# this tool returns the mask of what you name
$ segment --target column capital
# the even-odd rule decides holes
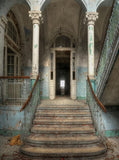
[[[7,21],[6,17],[1,16],[3,17],[0,18],[0,25],[4,30],[7,24]]]
[[[88,23],[88,25],[94,25],[96,20],[98,19],[98,12],[86,12],[86,16]]]
[[[29,11],[29,17],[31,17],[33,25],[34,24],[40,24],[40,22],[42,18],[42,12],[41,11],[33,10],[34,11]]]

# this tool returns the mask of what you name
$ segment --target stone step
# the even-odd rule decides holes
[[[78,124],[78,125],[81,124],[92,124],[92,120],[90,118],[82,119],[70,119],[72,120],[68,119],[57,119],[53,118],[55,119],[48,121],[50,120],[43,119],[35,118],[33,122],[33,124],[41,125],[42,124],[52,124],[53,126],[53,124],[57,125],[64,124],[69,124],[71,125],[75,124],[73,125]]]
[[[71,145],[83,145],[87,144],[86,145],[90,144],[99,143],[100,141],[100,139],[96,136],[88,135],[90,136],[81,136],[77,135],[79,136],[76,135],[72,137],[69,136],[65,137],[67,136],[62,137],[53,135],[55,136],[53,137],[49,135],[49,136],[47,135],[39,136],[39,134],[35,134],[37,135],[30,135],[26,140],[27,143],[31,143],[33,146],[33,144],[37,146],[42,145],[66,145],[64,146]]]
[[[22,146],[20,150],[21,150],[21,152],[27,155],[29,155],[35,157],[41,157],[41,156],[49,158],[47,157],[74,157],[76,156],[81,157],[96,156],[102,154],[104,154],[106,151],[105,146],[102,144],[97,144],[94,146],[90,147],[90,146],[88,147],[84,146],[86,147],[68,148],[53,148],[45,147],[47,148],[41,147],[35,147],[27,145]]]
[[[72,105],[72,106],[76,105],[80,106],[78,105],[83,106],[87,106],[87,105],[86,101],[81,101],[83,102],[75,100],[68,99],[70,100],[64,100],[61,98],[62,99],[57,100],[59,99],[53,100],[47,100],[41,101],[41,102],[40,106],[44,106],[45,105],[49,106],[54,105],[60,106],[65,105]]]
[[[73,115],[75,114],[84,115],[90,115],[91,114],[90,111],[74,110],[39,110],[35,113],[38,114],[57,114],[55,115],[60,114],[68,114],[66,115],[70,114],[74,114]]]
[[[66,113],[60,114],[61,113],[57,114],[53,113],[55,114],[50,113],[52,114],[43,113],[45,114],[40,114],[36,113],[35,116],[36,117],[67,117],[65,118],[70,117],[80,117],[78,118],[83,117],[91,117],[91,114],[75,114],[77,113],[73,114],[69,113],[69,114]]]
[[[83,116],[85,115],[77,116],[73,116],[69,115],[71,116],[66,115],[68,116],[65,116],[61,115],[63,116],[59,115],[48,115],[50,116],[41,115],[43,116],[39,115],[35,115],[35,118],[41,120],[45,119],[48,120],[54,120],[52,119],[59,120],[67,119],[71,120],[76,119],[74,120],[79,119],[83,119],[81,120],[85,119],[83,120],[88,119],[92,120],[91,117],[92,116]]]
[[[36,127],[34,126],[38,127],[47,128],[66,128],[64,127],[69,128],[70,131],[71,128],[75,128],[84,126],[87,127],[85,126],[89,127],[94,128],[93,125],[94,124],[69,124],[71,125],[67,124],[58,124],[60,125],[54,124],[35,124],[32,126]]]
[[[68,135],[75,134],[91,134],[95,133],[95,131],[93,127],[91,126],[86,126],[70,127],[72,126],[66,127],[68,126],[64,127],[55,127],[54,124],[52,128],[52,126],[48,127],[34,126],[31,128],[31,132],[33,133],[40,134],[38,133],[43,134],[70,134]]]
[[[81,111],[77,110],[79,111],[75,110],[72,111],[68,110],[69,111],[64,110],[66,111],[62,110],[57,111],[59,110],[54,110],[50,111],[52,110],[43,111],[45,110],[41,111],[42,110],[38,111],[34,114],[37,116],[38,114],[38,116],[45,115],[46,116],[47,114],[47,116],[51,115],[55,116],[54,115],[58,116],[56,115],[68,115],[72,116],[70,115],[75,116],[73,115],[78,116],[91,116],[91,113],[88,111]]]
[[[51,110],[89,110],[89,107],[88,106],[82,107],[84,106],[76,106],[78,105],[74,106],[70,105],[71,106],[63,106],[53,105],[55,106],[51,105],[53,106],[39,106],[38,105],[37,110],[48,110],[46,109]]]

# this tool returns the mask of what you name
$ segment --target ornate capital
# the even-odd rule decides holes
[[[6,18],[2,16],[0,19],[0,25],[4,30],[5,28],[5,27],[7,24],[7,19]]]
[[[29,17],[31,17],[33,24],[40,24],[41,18],[42,20],[42,15],[41,11],[33,10],[34,11],[29,11]]]
[[[96,20],[98,19],[98,13],[96,12],[86,12],[86,16],[88,23],[88,25],[94,25]]]

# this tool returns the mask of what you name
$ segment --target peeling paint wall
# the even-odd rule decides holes
[[[41,99],[49,99],[49,67],[44,66],[40,66],[39,72],[40,76],[40,95]]]
[[[105,136],[108,137],[112,137],[119,136],[119,106],[107,106],[106,109],[107,109],[107,113],[105,115],[104,113],[102,114],[103,122],[105,124],[103,124],[105,127]]]
[[[21,106],[0,106],[0,134],[9,135],[9,134],[12,135],[16,135],[16,133],[20,133],[21,131],[24,127],[24,112],[22,112],[20,113]]]
[[[87,68],[85,67],[78,67],[77,70],[77,99],[86,99],[86,82],[87,72]]]

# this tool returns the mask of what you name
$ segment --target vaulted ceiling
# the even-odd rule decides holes
[[[82,47],[86,47],[87,45],[87,24],[85,16],[86,11],[85,8],[74,0],[52,0],[47,6],[43,12],[44,19],[44,23],[41,28],[43,28],[45,36],[46,43],[50,43],[55,36],[57,36],[59,33],[66,34],[73,37],[77,43],[78,44],[85,45]],[[95,44],[98,49],[100,49],[101,44],[103,40],[105,31],[108,21],[111,10],[111,5],[107,5],[107,3],[104,3],[103,5],[98,8],[99,16],[98,20],[96,21],[95,28]],[[111,0],[109,1],[113,2]]]

